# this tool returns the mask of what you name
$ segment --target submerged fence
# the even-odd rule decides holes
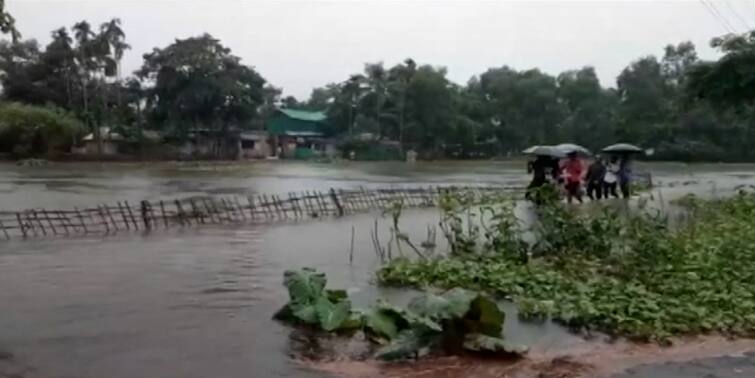
[[[20,211],[0,211],[0,239],[90,235],[106,235],[128,231],[149,231],[212,224],[234,224],[256,222],[265,223],[280,221],[335,216],[386,208],[400,200],[407,207],[434,206],[442,193],[461,192],[477,196],[506,189],[499,187],[424,187],[417,188],[365,189],[352,190],[306,191],[281,196],[264,194],[241,197],[193,197],[173,200],[143,201],[136,203],[121,200],[115,204],[103,204],[92,207],[63,210],[31,209]]]

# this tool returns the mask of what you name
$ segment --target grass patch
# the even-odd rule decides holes
[[[452,248],[456,252],[444,257],[417,260],[397,259],[390,262],[377,273],[382,284],[423,287],[428,286],[444,288],[459,287],[485,291],[510,298],[519,305],[522,316],[535,319],[548,317],[574,328],[600,331],[636,339],[664,342],[672,336],[715,332],[737,336],[755,336],[755,195],[742,193],[733,198],[711,201],[696,200],[692,220],[672,230],[662,217],[647,214],[621,215],[607,209],[598,214],[585,214],[557,205],[546,206],[539,211],[540,220],[533,230],[539,234],[538,243],[525,243],[517,239],[508,205],[493,215],[497,223],[486,227],[478,243],[469,242],[469,238],[457,237],[466,244]],[[448,213],[466,212],[464,205],[444,208]],[[444,218],[453,220],[455,215]]]

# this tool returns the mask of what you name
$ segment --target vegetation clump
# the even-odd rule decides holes
[[[394,259],[378,272],[379,281],[389,285],[451,287],[482,290],[512,299],[519,307],[521,316],[528,318],[550,318],[577,329],[596,330],[637,339],[665,342],[672,336],[714,332],[737,336],[755,336],[755,194],[741,193],[732,198],[710,201],[696,200],[692,218],[672,229],[663,217],[642,213],[623,216],[612,210],[604,209],[598,214],[586,214],[557,205],[546,206],[539,211],[539,221],[530,230],[538,235],[536,242],[495,242],[499,239],[516,241],[523,232],[510,227],[490,228],[479,238],[484,241],[470,246],[466,240],[463,248],[453,247],[450,256],[421,260]],[[513,225],[512,216],[504,210],[498,210],[499,224]],[[466,210],[458,208],[450,211],[456,213]]]
[[[405,310],[382,300],[368,310],[353,310],[345,290],[325,290],[326,278],[324,274],[308,268],[297,271],[285,271],[284,284],[288,289],[290,300],[273,318],[291,323],[309,326],[329,332],[338,331],[345,332],[362,330],[371,341],[384,345],[377,352],[378,359],[393,360],[414,357],[435,350],[444,350],[451,353],[466,352],[518,355],[526,352],[526,348],[509,344],[503,339],[502,332],[505,315],[491,299],[478,293],[462,289],[453,289],[441,295],[425,294],[414,298]]]
[[[77,137],[84,134],[84,125],[73,116],[59,109],[13,103],[1,103],[0,108],[0,153],[6,153],[22,157],[43,155],[52,152],[58,152],[67,151]]]

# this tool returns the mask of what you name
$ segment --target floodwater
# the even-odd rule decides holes
[[[378,263],[370,236],[376,218],[380,219],[379,232],[387,240],[387,220],[374,213],[334,219],[270,225],[196,228],[149,234],[123,234],[107,237],[0,242],[0,376],[55,378],[146,377],[328,377],[332,372],[313,370],[291,358],[300,343],[294,330],[269,319],[286,300],[286,292],[281,283],[283,270],[311,266],[327,273],[330,287],[348,289],[356,307],[364,307],[380,296],[400,304],[411,295],[407,291],[375,287],[373,280]],[[65,208],[126,200],[133,202],[195,195],[275,193],[313,189],[429,185],[496,185],[521,188],[528,181],[521,162],[460,162],[420,163],[412,166],[401,163],[359,163],[313,164],[266,162],[240,165],[202,165],[186,163],[124,164],[58,164],[44,168],[20,168],[10,164],[0,164],[0,209]],[[636,170],[651,170],[666,199],[692,191],[718,195],[755,182],[751,165],[726,165],[638,164]],[[582,340],[554,324],[519,324],[512,306],[507,306],[506,337],[515,342],[530,345],[537,351],[557,351]],[[407,210],[402,219],[402,231],[421,240],[439,217],[434,209]],[[354,262],[349,264],[351,229],[355,235]]]

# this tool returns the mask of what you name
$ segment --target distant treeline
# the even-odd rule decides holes
[[[170,45],[145,53],[142,67],[134,73],[122,73],[121,60],[129,45],[118,18],[94,27],[86,21],[52,31],[52,41],[42,48],[34,39],[0,42],[0,80],[4,101],[55,109],[48,114],[66,114],[65,121],[54,127],[72,127],[67,131],[58,131],[42,142],[32,129],[12,145],[0,142],[0,153],[31,155],[47,154],[51,148],[63,149],[76,141],[82,130],[98,134],[101,125],[137,140],[143,129],[157,130],[175,140],[187,137],[192,129],[211,129],[221,136],[239,129],[260,129],[278,106],[326,111],[337,136],[369,133],[380,139],[398,141],[403,151],[414,149],[423,157],[481,158],[514,154],[529,145],[574,142],[594,149],[617,141],[634,143],[655,150],[654,158],[673,160],[755,160],[755,120],[752,113],[755,94],[755,44],[751,35],[728,35],[711,42],[725,54],[718,62],[700,61],[691,42],[667,46],[660,58],[651,55],[638,58],[621,72],[614,88],[602,87],[593,68],[588,66],[552,76],[537,69],[517,70],[507,66],[491,68],[461,85],[448,80],[445,68],[408,59],[389,68],[381,62],[365,64],[364,71],[315,89],[307,100],[281,96],[282,90],[268,83],[263,76],[209,34],[177,40]],[[8,122],[0,121],[0,136],[12,132],[20,136],[19,127],[35,127],[18,119],[25,108],[17,106],[6,109],[16,118],[12,131]]]

